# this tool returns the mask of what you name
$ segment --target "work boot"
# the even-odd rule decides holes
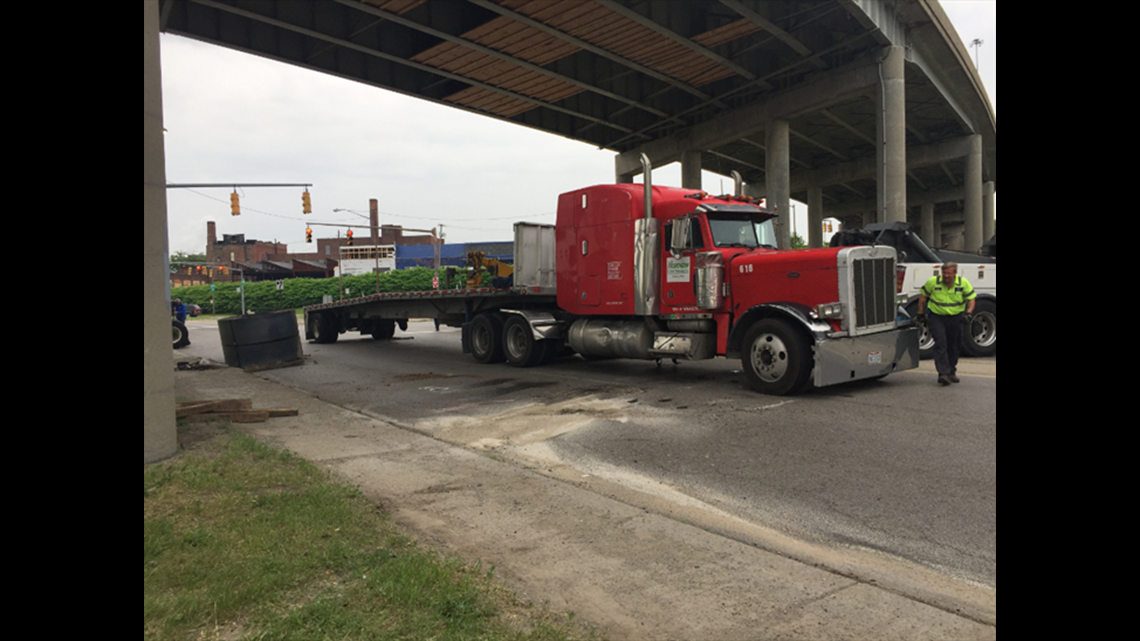
[[[949,381],[953,383],[959,383],[961,379],[954,374],[949,374],[948,377]]]
[[[951,378],[947,375],[939,375],[938,382],[940,385],[947,386],[951,384]]]

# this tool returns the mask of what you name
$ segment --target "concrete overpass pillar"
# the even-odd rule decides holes
[[[766,130],[766,203],[767,207],[775,207],[779,215],[776,221],[777,242],[780,249],[791,248],[790,170],[789,165],[789,122],[785,120],[774,120],[767,123]]]
[[[921,205],[920,216],[920,231],[919,235],[922,241],[930,247],[936,247],[935,241],[938,236],[935,224],[934,207],[934,203],[926,203]]]
[[[878,205],[877,220],[884,222],[906,222],[906,175],[905,82],[904,49],[900,47],[889,47],[885,58],[880,61],[882,79],[878,101],[880,109],[877,125],[879,146],[877,159]]]
[[[808,228],[806,241],[811,248],[818,248],[823,246],[822,241],[822,224],[824,217],[822,191],[821,187],[808,187]]]
[[[683,152],[681,161],[682,167],[682,182],[681,187],[689,189],[702,189],[701,166],[701,154],[699,150],[690,150]]]
[[[641,170],[625,174],[620,173],[620,170],[616,167],[620,164],[621,154],[617,154],[615,157],[615,184],[629,184],[634,182],[633,177]]]
[[[177,451],[173,362],[171,335],[165,172],[162,109],[158,0],[144,0],[144,218],[143,259],[144,351],[144,463],[154,462],[174,455]]]
[[[987,241],[995,234],[996,224],[994,217],[995,208],[994,210],[995,183],[991,181],[983,183],[982,204],[982,232],[983,242]]]
[[[963,251],[973,253],[980,251],[983,240],[983,227],[982,202],[983,198],[982,177],[982,137],[978,135],[971,136],[970,153],[965,157],[964,204],[963,217],[964,221]]]

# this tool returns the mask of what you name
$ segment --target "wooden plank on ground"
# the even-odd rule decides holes
[[[196,423],[201,422],[206,422],[210,420],[227,420],[240,423],[263,422],[267,420],[270,413],[266,410],[245,410],[243,411],[230,411],[201,414],[196,414],[185,417],[188,422]]]
[[[252,409],[252,400],[247,398],[245,399],[229,399],[205,401],[176,402],[176,418],[183,418],[191,415],[222,411],[240,411]]]
[[[281,409],[266,409],[270,418],[275,417],[298,416],[299,413],[297,409],[279,408]]]

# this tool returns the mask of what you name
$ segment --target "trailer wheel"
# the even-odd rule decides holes
[[[503,337],[503,349],[505,358],[508,364],[518,367],[529,367],[539,364],[544,360],[547,350],[547,342],[535,339],[529,323],[522,316],[512,315],[504,324]]]
[[[374,340],[388,340],[393,338],[397,323],[393,320],[380,320],[375,323],[372,328],[371,334]]]
[[[313,320],[313,334],[315,342],[321,344],[328,344],[336,342],[339,334],[337,329],[334,325],[334,318],[328,314],[322,313],[309,315]]]
[[[470,335],[472,355],[477,362],[485,364],[500,362],[504,359],[502,343],[502,330],[503,324],[500,318],[489,312],[485,312],[476,316],[472,321]]]
[[[919,325],[920,332],[919,343],[919,359],[929,359],[933,358],[934,340],[926,325]],[[917,302],[906,308],[907,313],[914,319],[917,315]]]
[[[813,365],[810,345],[805,337],[784,321],[777,319],[764,319],[753,325],[745,335],[742,365],[750,386],[755,390],[765,394],[780,395],[794,394],[803,390],[808,384]]]
[[[963,334],[962,347],[964,353],[969,356],[980,357],[993,356],[996,352],[996,303],[988,300],[980,300],[976,303],[975,310],[971,323]]]
[[[190,344],[187,329],[184,324],[176,319],[172,319],[172,330],[173,348],[178,349]]]

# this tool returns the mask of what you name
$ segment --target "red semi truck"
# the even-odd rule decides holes
[[[586,358],[681,359],[740,357],[749,385],[759,392],[778,395],[794,394],[813,384],[817,387],[882,376],[919,365],[919,330],[898,310],[896,250],[885,245],[777,251],[773,213],[740,196],[711,196],[700,190],[633,184],[595,185],[559,196],[556,226],[516,223],[514,283],[509,287],[380,294],[304,308],[306,338],[322,343],[335,341],[339,333],[354,330],[385,340],[410,318],[436,318],[446,325],[462,327],[463,350],[481,363],[505,362],[518,367],[533,366],[573,352]]]

